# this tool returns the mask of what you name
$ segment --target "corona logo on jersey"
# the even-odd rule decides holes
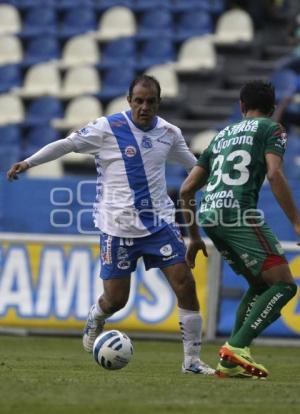
[[[102,291],[103,287],[99,274],[100,268],[98,243],[79,247],[61,242],[51,246],[44,243],[10,243],[2,242],[0,246],[0,309],[1,325],[19,327],[50,329],[82,329],[85,320],[91,305]],[[178,332],[178,317],[175,297],[163,275],[158,269],[152,269],[146,272],[143,263],[139,261],[137,269],[131,280],[131,293],[126,307],[110,318],[111,326],[115,329]],[[202,256],[198,263],[196,276],[198,293],[202,304],[202,312],[205,320],[207,262]],[[126,247],[118,250],[119,265],[122,269],[128,267]],[[109,251],[105,251],[104,254],[109,258]],[[165,246],[166,251],[170,248]]]

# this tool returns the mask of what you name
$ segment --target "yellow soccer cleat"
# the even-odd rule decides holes
[[[252,375],[260,378],[267,377],[268,373],[267,369],[263,365],[256,363],[250,354],[250,351],[248,347],[242,348],[233,347],[226,342],[220,349],[219,353],[221,360],[224,360],[240,366],[245,370]]]

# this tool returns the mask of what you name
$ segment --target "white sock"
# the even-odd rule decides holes
[[[179,312],[179,323],[182,336],[184,352],[184,363],[185,367],[187,367],[196,360],[199,360],[200,355],[202,332],[202,319],[199,311],[194,311],[178,308]]]

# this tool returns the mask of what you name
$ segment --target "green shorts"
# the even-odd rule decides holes
[[[264,224],[259,226],[238,226],[230,227],[224,226],[202,227],[207,235],[213,242],[215,246],[227,262],[237,274],[241,274],[250,273],[254,276],[259,275],[267,258],[271,256],[280,256],[284,258],[284,252],[280,243],[268,225]]]

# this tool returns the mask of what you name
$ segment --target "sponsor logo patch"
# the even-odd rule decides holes
[[[164,256],[169,256],[171,255],[173,250],[172,251],[172,246],[169,244],[165,245],[160,248],[160,253]]]
[[[123,261],[119,261],[117,264],[117,267],[122,270],[125,270],[129,268],[130,266],[130,261],[122,260]]]

